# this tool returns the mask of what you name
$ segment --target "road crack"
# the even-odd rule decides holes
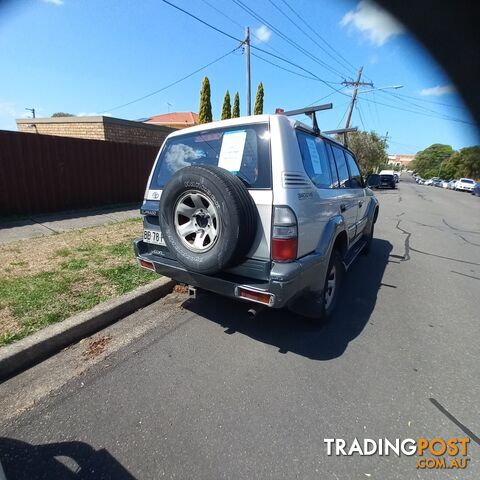
[[[397,222],[396,228],[402,232],[406,237],[404,241],[404,254],[401,260],[402,261],[406,261],[410,260],[410,249],[411,251],[410,242],[411,232],[409,232],[405,230],[400,227],[401,220],[399,218]]]

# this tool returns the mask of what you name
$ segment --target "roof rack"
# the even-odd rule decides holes
[[[332,109],[333,105],[331,102],[327,104],[320,105],[314,106],[310,106],[305,108],[287,111],[288,112],[281,112],[281,114],[288,116],[293,116],[301,114],[304,114],[311,118],[312,122],[312,127],[315,133],[320,133],[320,129],[319,129],[316,117],[315,112],[325,110]]]
[[[348,128],[338,129],[327,131],[322,131],[322,134],[327,135],[334,135],[336,134],[343,135],[343,145],[348,146],[347,143],[347,133],[354,132],[358,130],[358,127],[351,127],[353,128]]]

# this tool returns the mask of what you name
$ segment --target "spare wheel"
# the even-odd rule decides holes
[[[205,274],[212,274],[237,264],[243,259],[252,246],[255,237],[257,222],[257,214],[255,205],[247,189],[241,180],[226,170],[216,166],[196,165],[183,168],[174,174],[163,190],[160,205],[159,221],[165,242],[178,261],[189,270]]]

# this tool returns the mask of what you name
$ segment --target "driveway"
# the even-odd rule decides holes
[[[478,302],[480,287],[480,199],[462,193],[418,185],[403,179],[396,191],[379,191],[380,211],[371,255],[357,259],[346,278],[340,307],[334,319],[318,330],[307,321],[283,311],[265,311],[254,319],[247,319],[247,306],[209,293],[179,305],[182,295],[159,301],[101,333],[119,344],[87,371],[77,372],[82,346],[78,345],[0,386],[0,410],[4,411],[1,429],[0,451],[7,478],[161,478],[376,479],[449,478],[474,479],[480,476],[480,381],[480,330]],[[349,444],[355,439],[469,437],[471,463],[466,470],[417,471],[416,456],[327,456],[324,438],[341,438]],[[38,401],[24,412],[12,413],[11,404],[38,394]],[[55,382],[56,375],[63,379],[52,394],[39,395],[45,384]],[[124,341],[127,328],[132,340]]]

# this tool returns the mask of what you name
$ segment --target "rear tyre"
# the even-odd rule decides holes
[[[181,264],[191,271],[204,274],[213,274],[239,263],[245,257],[252,245],[256,234],[257,218],[257,211],[249,192],[240,179],[229,172],[216,166],[198,165],[184,168],[175,173],[163,190],[160,205],[159,223],[168,248]]]
[[[333,314],[337,303],[344,274],[344,268],[341,255],[337,250],[333,250],[330,259],[322,295],[323,299],[323,319],[326,320],[330,318]]]

